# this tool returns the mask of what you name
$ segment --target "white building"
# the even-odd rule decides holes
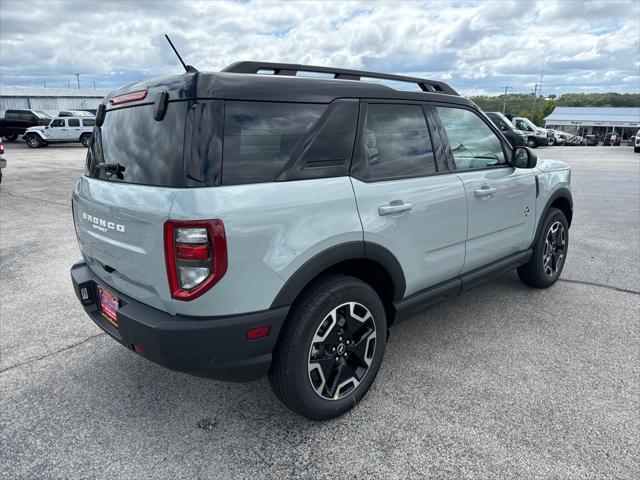
[[[640,128],[640,107],[556,107],[552,113],[544,119],[546,128],[556,129],[579,135],[596,134],[600,135],[615,131],[625,138],[635,134]]]
[[[0,86],[0,115],[3,116],[5,110],[12,109],[26,109],[41,110],[55,116],[62,110],[85,110],[94,113],[108,90],[48,88],[8,87]]]

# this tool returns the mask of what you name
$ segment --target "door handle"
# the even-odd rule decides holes
[[[480,189],[478,189],[474,191],[474,193],[475,197],[479,198],[486,197],[490,196],[496,192],[496,188],[491,187],[487,186],[484,186]]]
[[[405,212],[411,210],[413,206],[411,203],[406,203],[401,200],[394,200],[389,203],[389,205],[379,206],[378,208],[378,212],[380,216],[384,216],[392,214]]]

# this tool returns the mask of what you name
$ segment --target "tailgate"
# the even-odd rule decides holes
[[[103,181],[82,177],[76,186],[72,199],[78,242],[84,258],[89,268],[109,286],[153,307],[174,313],[167,277],[164,251],[163,226],[168,217],[177,190]]]

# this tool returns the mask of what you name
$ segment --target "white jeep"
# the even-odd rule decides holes
[[[50,143],[73,142],[81,142],[86,148],[90,145],[93,129],[95,125],[95,118],[91,117],[59,117],[52,120],[48,125],[42,126],[36,126],[29,128],[25,131],[24,138],[28,146],[32,148],[44,147]]]

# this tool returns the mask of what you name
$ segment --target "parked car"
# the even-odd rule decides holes
[[[60,117],[52,120],[48,125],[44,126],[32,127],[27,130],[24,136],[26,142],[29,147],[36,148],[46,146],[50,143],[79,142],[88,147],[91,141],[93,129],[96,123],[95,118],[87,117]]]
[[[70,269],[75,292],[89,317],[111,337],[135,353],[167,367],[205,377],[238,381],[268,376],[275,394],[291,409],[311,419],[324,420],[338,416],[355,406],[371,386],[382,363],[389,327],[439,301],[450,298],[492,276],[516,268],[524,284],[540,288],[551,287],[561,274],[567,252],[572,214],[569,167],[561,161],[541,160],[527,147],[512,147],[501,131],[476,106],[445,83],[424,79],[304,65],[238,62],[215,74],[190,70],[183,75],[131,84],[107,95],[99,108],[84,175],[78,180],[72,195],[72,212],[83,260]],[[417,83],[423,92],[400,91],[381,84],[353,81],[363,77]],[[329,73],[334,79],[295,77],[298,72]]]
[[[28,128],[35,126],[47,125],[51,121],[52,117],[44,112],[36,110],[6,110],[4,118],[0,120],[0,137],[4,137],[7,141],[12,141],[17,140],[18,136],[23,135]]]
[[[535,148],[539,146],[545,146],[551,144],[547,130],[536,126],[536,125],[527,118],[523,117],[513,117],[512,122],[516,128],[526,133],[527,137],[527,145],[531,148]]]
[[[635,136],[634,143],[634,152],[636,153],[640,153],[640,131],[639,129]]]
[[[58,113],[58,117],[95,117],[95,115],[88,111],[78,110],[63,110]]]
[[[593,134],[589,134],[584,137],[585,138],[585,142],[587,146],[596,146],[598,145],[598,141],[597,136]]]
[[[509,119],[503,114],[499,112],[486,112],[487,117],[498,127],[509,141],[512,146],[525,146],[528,142],[528,138],[526,132],[516,129]]]
[[[560,146],[564,144],[565,140],[564,136],[561,131],[553,129],[548,129],[549,140],[549,144],[551,145]]]
[[[2,171],[7,165],[5,154],[4,144],[2,138],[0,138],[0,183],[2,180]]]

